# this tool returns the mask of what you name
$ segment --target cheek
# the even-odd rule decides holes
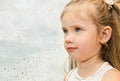
[[[64,45],[65,51],[67,48],[67,46],[64,40]]]
[[[78,44],[78,46],[82,52],[89,53],[87,52],[91,53],[89,52],[94,52],[96,50],[100,47],[100,45],[97,39],[98,38],[94,38],[93,40],[93,36],[89,37],[84,37],[84,39],[79,39],[76,44]]]

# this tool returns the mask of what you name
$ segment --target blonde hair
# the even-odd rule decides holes
[[[120,10],[120,0],[116,0],[116,3]]]
[[[100,29],[105,26],[110,26],[112,29],[112,35],[109,41],[105,44],[103,44],[101,49],[100,56],[102,59],[103,60],[108,62],[115,68],[119,70],[120,70],[120,11],[117,5],[116,4],[112,5],[111,6],[109,9],[109,5],[103,0],[71,0],[65,7],[61,15],[61,19],[63,17],[64,13],[66,13],[67,10],[70,5],[72,8],[72,5],[80,5],[85,3],[86,2],[87,2],[94,5],[96,13],[95,11],[95,13],[90,11],[86,14],[92,19],[92,21],[96,24],[98,32],[99,34]],[[71,68],[69,69],[75,68],[77,65],[76,61],[72,60],[71,61],[71,66],[70,66]],[[78,10],[81,10],[81,8],[79,7],[80,9]]]

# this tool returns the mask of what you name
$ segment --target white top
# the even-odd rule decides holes
[[[116,69],[112,67],[108,62],[104,62],[98,70],[92,75],[86,78],[83,78],[79,76],[77,72],[77,68],[74,69],[69,72],[66,78],[66,81],[102,81],[102,79],[106,72],[112,69]]]

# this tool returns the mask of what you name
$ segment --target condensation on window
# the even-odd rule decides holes
[[[19,59],[15,62],[6,66],[5,66],[1,68],[0,69],[0,80],[3,81],[62,81],[64,72],[63,67],[63,63],[62,59],[61,62],[58,62],[58,60],[54,60],[54,55],[53,57],[47,56],[47,52],[46,54],[44,53],[42,54],[46,56],[42,57],[41,55],[32,55]],[[60,61],[60,58],[59,59]]]

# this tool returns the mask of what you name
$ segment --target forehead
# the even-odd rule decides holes
[[[91,27],[95,26],[94,21],[93,23],[92,17],[90,12],[91,12],[89,7],[86,5],[90,5],[88,4],[84,4],[78,5],[74,4],[72,5],[71,5],[65,8],[65,9],[61,18],[62,22],[62,26],[65,27],[69,27],[73,25],[77,25],[75,24],[80,25],[85,27],[89,27],[87,26]]]
[[[91,21],[93,20],[90,20],[84,13],[83,16],[78,18],[73,12],[68,12],[66,13],[65,13],[61,20],[62,20],[62,27],[69,27],[76,26],[89,27],[91,28],[92,27],[96,25]]]

